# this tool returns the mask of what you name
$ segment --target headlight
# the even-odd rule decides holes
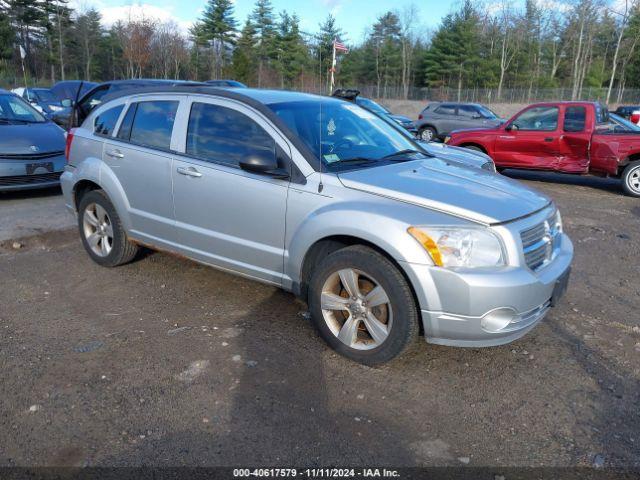
[[[435,265],[447,268],[458,267],[466,267],[468,268],[505,266],[506,258],[501,242],[498,237],[486,228],[429,227],[410,227],[407,232],[421,244],[431,257]]]
[[[447,144],[448,144],[451,139],[451,137],[447,135],[444,140],[444,143]]]
[[[496,168],[494,162],[491,160],[490,160],[486,162],[480,167],[483,169],[491,172],[496,173]]]

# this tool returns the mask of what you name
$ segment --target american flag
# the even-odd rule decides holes
[[[336,40],[334,40],[334,49],[338,52],[348,53],[350,51],[349,50],[344,44],[340,42]]]

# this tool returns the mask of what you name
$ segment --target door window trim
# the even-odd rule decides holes
[[[550,106],[546,107],[542,106],[532,106],[518,113],[516,117],[507,124],[506,128],[511,127],[522,115],[531,110],[542,108],[546,108],[555,109],[557,112],[557,116],[556,127],[553,129],[527,129],[518,127],[516,132],[557,132],[560,127],[560,108],[557,106]]]

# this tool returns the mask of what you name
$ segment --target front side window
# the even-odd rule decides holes
[[[514,126],[519,130],[536,131],[556,131],[558,124],[558,107],[534,107],[523,112],[510,124]]]
[[[467,118],[478,119],[476,118],[481,118],[481,116],[476,107],[472,106],[464,105],[460,105],[458,108],[459,115]]]
[[[187,134],[186,153],[191,156],[207,161],[238,166],[239,162],[253,154],[275,154],[275,141],[265,130],[249,117],[235,110],[217,105],[201,103],[193,103],[190,114]]]
[[[582,106],[571,106],[566,108],[563,127],[564,131],[569,132],[580,132],[584,130],[586,122],[586,108]]]
[[[417,151],[417,154],[429,156],[412,139],[399,131],[399,127],[390,125],[389,121],[353,104],[333,99],[315,99],[271,104],[267,105],[307,147],[314,156],[332,169],[342,169],[348,166],[376,166],[388,160],[384,158],[402,151]]]
[[[129,141],[139,145],[166,150],[170,150],[171,139],[174,122],[179,103],[178,101],[161,101],[147,101],[138,103],[131,127]]]
[[[113,132],[117,121],[123,109],[124,105],[120,105],[110,109],[103,112],[95,118],[94,127],[94,133],[98,135],[105,136],[110,136]]]
[[[0,124],[5,123],[41,123],[46,121],[45,117],[36,110],[27,102],[21,98],[15,95],[3,94],[5,95],[0,95]]]

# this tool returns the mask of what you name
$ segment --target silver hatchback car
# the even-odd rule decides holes
[[[175,252],[211,266],[274,285],[295,293],[308,303],[313,322],[327,343],[348,358],[370,365],[386,362],[415,345],[420,332],[434,344],[473,347],[501,345],[523,336],[540,321],[566,290],[573,252],[571,241],[563,232],[559,211],[547,197],[505,177],[432,155],[419,144],[367,110],[341,100],[292,92],[247,89],[226,90],[210,87],[182,86],[152,89],[106,98],[67,139],[68,163],[61,179],[67,207],[77,215],[81,239],[92,260],[109,268],[133,260],[140,245]]]

